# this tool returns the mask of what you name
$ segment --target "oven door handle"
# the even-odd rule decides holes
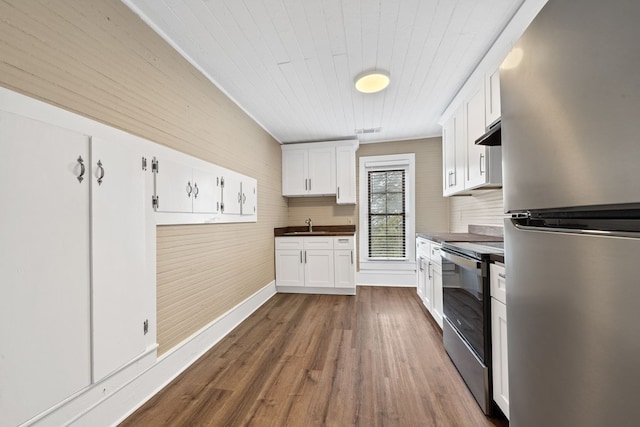
[[[476,270],[481,270],[480,262],[453,254],[441,248],[440,252],[442,258],[455,264],[467,269]]]

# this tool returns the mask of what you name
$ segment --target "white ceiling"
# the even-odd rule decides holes
[[[524,0],[122,0],[127,4],[220,88],[277,140],[281,143],[350,138],[356,135],[355,129],[381,128],[380,132],[357,135],[361,142],[408,139],[440,135],[439,117]],[[381,69],[390,72],[391,85],[378,94],[361,94],[354,89],[353,81],[358,74],[371,69]]]

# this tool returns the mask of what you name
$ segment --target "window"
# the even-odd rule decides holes
[[[372,259],[406,259],[406,215],[405,192],[405,170],[368,170],[368,214],[368,256]]]
[[[359,238],[359,277],[360,283],[374,284],[405,283],[415,279],[415,204],[414,199],[415,177],[415,153],[410,153],[398,154],[359,157],[359,215],[360,219]]]

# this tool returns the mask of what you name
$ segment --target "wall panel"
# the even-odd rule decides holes
[[[148,27],[119,0],[59,0],[55,2],[14,0],[2,0],[0,4],[0,85],[200,158],[258,179],[258,223],[173,226],[158,227],[157,241],[158,257],[158,340],[162,354],[267,284],[274,280],[273,229],[287,224],[287,201],[281,195],[281,151],[276,141]]]

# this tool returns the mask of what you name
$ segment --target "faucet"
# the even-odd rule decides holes
[[[309,227],[308,231],[311,232],[313,232],[313,226],[311,218],[307,218],[309,219],[305,220],[305,225],[306,223]]]

